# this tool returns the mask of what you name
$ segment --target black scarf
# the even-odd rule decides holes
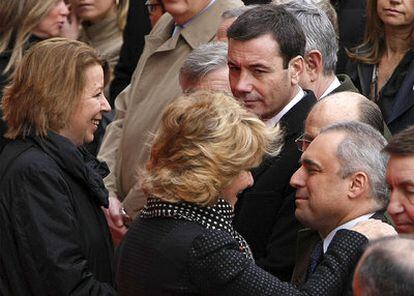
[[[148,200],[146,205],[139,215],[142,218],[167,217],[194,222],[199,224],[208,229],[215,229],[225,231],[232,235],[239,245],[241,252],[243,252],[248,259],[253,259],[251,251],[246,241],[240,234],[236,232],[232,226],[232,220],[234,216],[233,209],[224,199],[220,198],[217,203],[212,206],[203,207],[185,202],[172,203],[166,202],[154,197],[150,197]]]

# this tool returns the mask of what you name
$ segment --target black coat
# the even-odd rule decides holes
[[[308,91],[308,94],[283,116],[280,123],[284,130],[285,134],[284,146],[280,154],[276,157],[265,159],[261,165],[253,171],[255,184],[240,195],[235,207],[234,227],[246,240],[250,246],[257,264],[264,269],[285,281],[289,281],[294,267],[297,232],[301,227],[295,216],[295,189],[289,185],[290,178],[299,167],[299,161],[301,154],[294,140],[300,136],[303,130],[303,124],[311,107],[317,102],[313,93]]]
[[[187,221],[164,217],[158,217],[149,219],[137,218],[131,226],[119,248],[120,254],[117,272],[117,280],[119,295],[125,296],[192,295],[233,295],[242,296],[281,295],[285,296],[296,295],[324,295],[335,296],[342,290],[343,280],[348,273],[350,267],[355,265],[362,251],[361,247],[367,242],[366,238],[353,231],[339,231],[332,242],[322,262],[308,283],[299,289],[288,283],[284,283],[258,267],[240,251],[240,246],[234,238],[226,231],[214,229],[207,229],[195,222]]]
[[[392,134],[398,133],[407,127],[414,124],[414,59],[412,58],[414,55],[414,49],[406,53],[407,54],[394,71],[388,81],[379,92],[380,100],[384,92],[385,94],[391,89],[396,91],[391,109],[383,110],[380,106],[385,122]],[[360,90],[363,95],[369,97],[370,93],[370,87],[374,68],[374,64],[366,64],[353,61],[348,63],[347,71],[354,83]],[[403,65],[403,61],[408,63]]]
[[[107,190],[103,186],[102,176],[96,172],[107,172],[107,166],[101,164],[83,149],[76,148],[68,139],[50,132],[47,138],[43,139],[33,135],[24,140],[18,139],[7,144],[0,155],[0,235],[1,239],[0,256],[0,295],[114,295],[112,266],[113,248],[109,230],[101,206],[108,206]]]

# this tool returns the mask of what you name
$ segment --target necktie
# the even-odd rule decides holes
[[[309,267],[308,270],[308,277],[315,272],[316,268],[321,261],[322,261],[323,255],[323,241],[318,241],[314,247],[311,254]]]

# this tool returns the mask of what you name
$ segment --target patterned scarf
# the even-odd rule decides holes
[[[140,218],[169,217],[176,219],[194,222],[199,224],[208,229],[216,229],[228,232],[239,244],[241,252],[243,252],[248,259],[253,259],[251,251],[246,241],[240,234],[236,232],[232,226],[232,220],[234,216],[233,208],[223,199],[221,197],[216,204],[212,206],[202,207],[185,202],[171,203],[166,202],[154,197],[150,197],[148,200],[146,205],[140,214]]]

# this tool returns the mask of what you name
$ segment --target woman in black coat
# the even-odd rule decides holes
[[[82,144],[92,140],[103,113],[111,110],[103,93],[105,64],[93,49],[81,42],[62,39],[50,39],[38,43],[28,50],[20,63],[10,84],[5,90],[3,105],[4,117],[8,125],[6,136],[10,141],[4,148],[0,156],[0,295],[114,295],[112,266],[113,247],[106,221],[101,207],[108,207],[108,194],[101,179],[108,171],[106,165],[100,163],[83,148]]]
[[[233,208],[237,193],[252,185],[253,181],[249,169],[259,164],[265,151],[276,155],[272,139],[280,139],[276,129],[266,128],[264,123],[241,107],[234,98],[218,93],[198,92],[177,98],[166,109],[153,143],[150,159],[143,174],[142,185],[148,196],[148,204],[131,226],[120,246],[116,280],[120,295],[289,295],[340,295],[349,272],[355,265],[361,251],[360,247],[366,242],[365,236],[353,231],[340,231],[334,239],[323,261],[306,285],[300,288],[283,282],[256,266],[247,243],[232,227]]]

